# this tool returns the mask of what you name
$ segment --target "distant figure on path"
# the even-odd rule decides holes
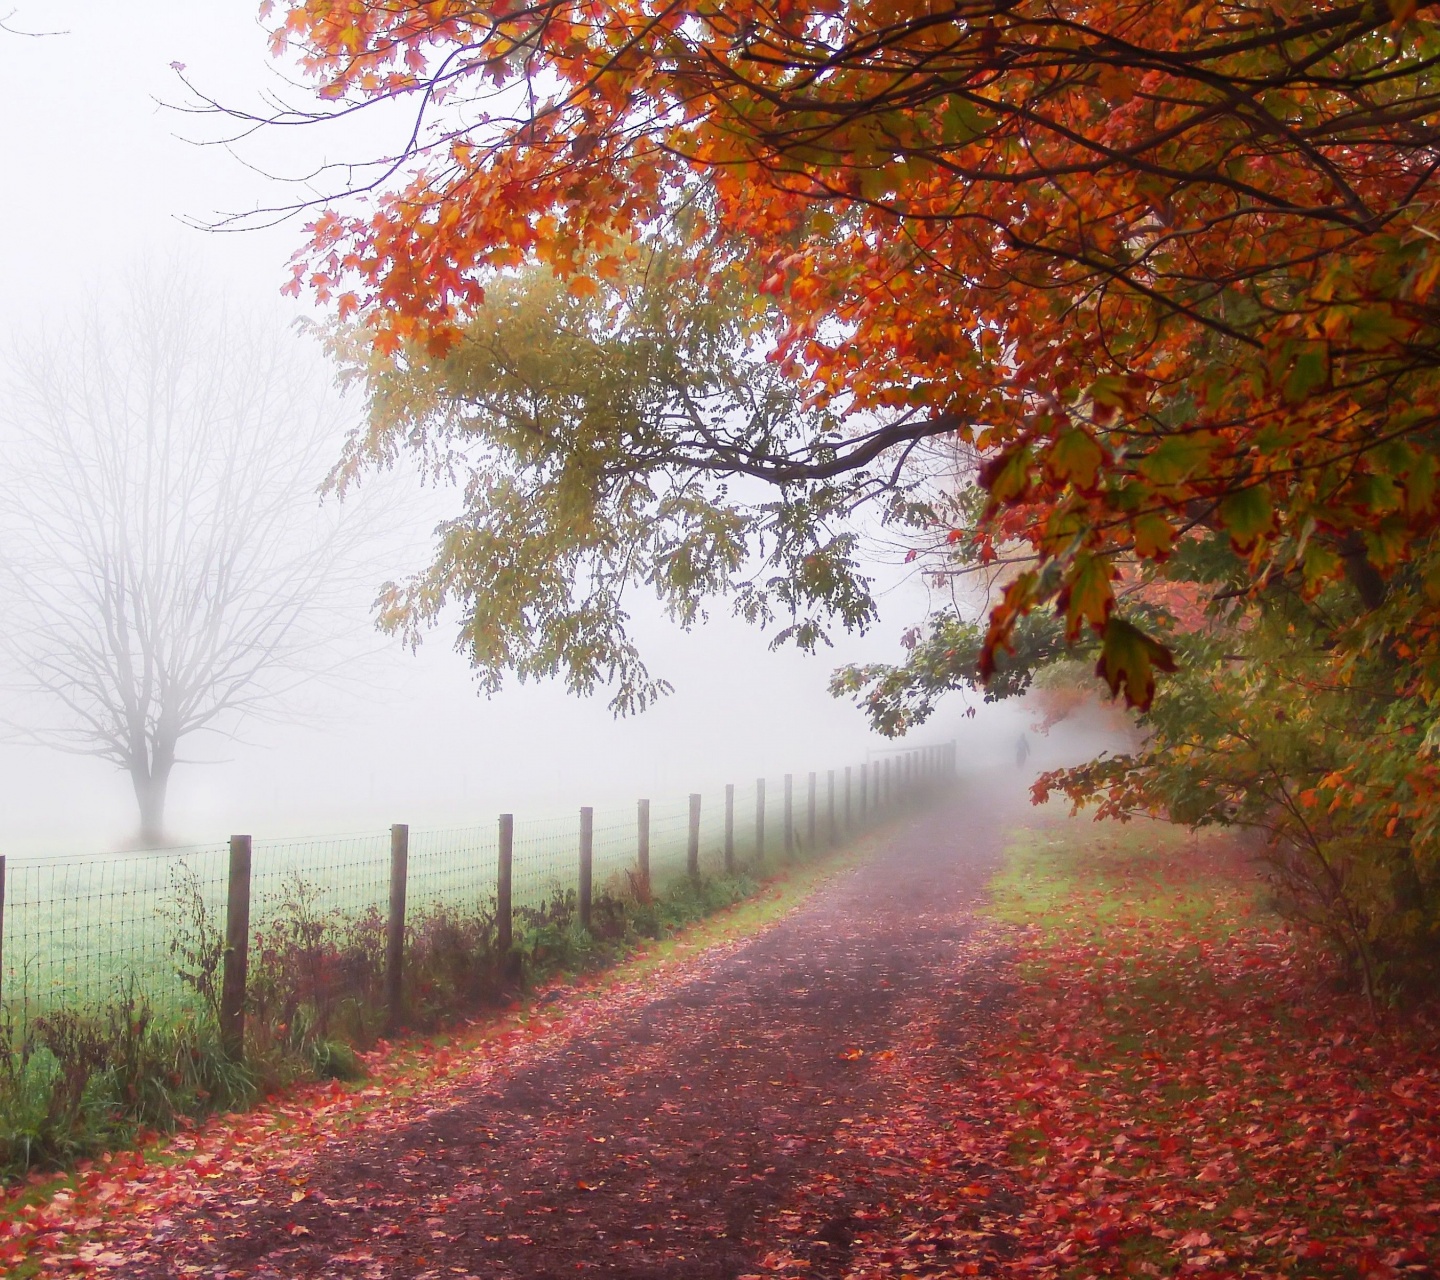
[[[1022,733],[1016,743],[1015,751],[1017,767],[1023,768],[1031,753],[1030,745],[1026,734]]]

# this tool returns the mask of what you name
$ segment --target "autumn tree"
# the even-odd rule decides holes
[[[1158,676],[1188,658],[1213,680],[1253,669],[1256,704],[1271,705],[1264,664],[1323,690],[1367,689],[1330,727],[1352,733],[1378,711],[1397,717],[1391,744],[1313,778],[1299,750],[1283,756],[1284,785],[1354,819],[1327,847],[1384,832],[1412,866],[1387,872],[1435,897],[1429,714],[1440,693],[1436,350],[1440,232],[1435,223],[1439,39],[1431,5],[1247,0],[767,2],[685,7],[640,0],[471,5],[297,0],[272,11],[277,55],[296,58],[319,95],[280,116],[314,122],[384,103],[413,103],[415,128],[375,174],[367,205],[343,182],[315,215],[293,282],[365,324],[377,357],[408,365],[447,357],[501,279],[528,266],[552,272],[573,295],[624,309],[623,268],[655,240],[685,243],[667,262],[678,287],[714,287],[758,296],[744,343],[793,383],[806,414],[785,437],[733,434],[688,456],[708,476],[751,476],[802,502],[812,484],[846,502],[908,500],[903,454],[925,440],[954,441],[976,457],[980,502],[940,531],[948,551],[980,570],[1024,548],[980,634],[921,654],[969,654],[987,679],[1031,644],[1021,620],[1049,613],[1065,646],[1089,646],[1108,687],[1141,709],[1153,705]],[[1190,643],[1149,600],[1178,583],[1215,606],[1214,621],[1254,645]],[[1293,629],[1309,639],[1281,663],[1263,648]],[[1164,786],[1133,800],[1165,808]]]
[[[245,718],[277,709],[278,700],[333,661],[339,584],[350,581],[355,536],[336,508],[320,510],[316,492],[340,429],[323,367],[295,333],[224,313],[178,274],[131,290],[123,307],[109,314],[96,307],[67,325],[18,340],[7,356],[0,421],[7,447],[0,521],[0,593],[8,620],[0,640],[9,688],[12,737],[106,760],[128,773],[139,811],[138,841],[151,846],[162,840],[168,786],[182,746],[203,732],[230,735]]]
[[[382,188],[374,211],[325,208],[295,281],[366,315],[383,349],[408,341],[441,352],[483,298],[489,274],[535,259],[586,290],[682,205],[697,218],[691,274],[737,270],[777,299],[773,358],[815,397],[858,423],[880,414],[896,441],[958,431],[991,457],[984,479],[997,505],[1042,496],[1050,513],[1032,531],[1037,571],[1016,579],[995,617],[988,654],[1030,608],[1059,604],[1071,631],[1100,629],[1119,689],[1146,702],[1156,650],[1114,608],[1109,559],[1119,548],[1161,558],[1187,528],[1221,528],[1261,570],[1284,568],[1314,586],[1348,573],[1368,591],[1433,519],[1431,290],[1440,268],[1428,217],[1436,98],[1434,26],[1411,5],[1191,3],[736,4],[699,12],[662,4],[417,5],[310,0],[283,7],[275,48],[295,51],[322,98],[307,118],[398,99],[417,104],[413,143],[389,168],[412,174],[399,189]],[[867,447],[814,440],[805,458],[829,451],[840,469],[873,461]],[[750,460],[782,485],[796,458]]]

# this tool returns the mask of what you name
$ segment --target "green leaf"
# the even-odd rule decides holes
[[[1432,559],[1424,571],[1422,579],[1422,589],[1426,599],[1433,604],[1440,604],[1440,559]]]
[[[1410,530],[1407,521],[1397,513],[1386,517],[1375,529],[1367,531],[1363,535],[1367,550],[1367,556],[1372,564],[1381,569],[1391,569],[1404,559],[1410,543]]]
[[[1327,378],[1327,362],[1323,351],[1312,347],[1299,354],[1293,362],[1283,385],[1283,395],[1289,403],[1296,404],[1308,397],[1311,392],[1325,383]]]
[[[1104,626],[1114,603],[1114,595],[1111,586],[1114,571],[1109,562],[1095,555],[1083,554],[1077,557],[1070,574],[1058,597],[1056,606],[1065,616],[1067,642],[1076,640],[1084,623],[1088,621],[1098,631]]]
[[[1176,665],[1170,650],[1123,619],[1113,616],[1106,622],[1102,636],[1102,651],[1095,671],[1105,681],[1114,697],[1123,691],[1127,706],[1145,711],[1152,705],[1155,689],[1155,671],[1175,672]]]
[[[1325,585],[1342,577],[1344,569],[1343,563],[1337,552],[1330,546],[1322,542],[1311,540],[1305,546],[1302,561],[1302,574],[1305,592],[1312,595]]]
[[[1135,553],[1143,558],[1161,560],[1168,556],[1174,545],[1174,531],[1169,521],[1158,513],[1150,512],[1136,517],[1131,524]]]
[[[1220,503],[1219,514],[1235,548],[1242,552],[1248,550],[1264,535],[1274,528],[1274,516],[1268,487],[1264,485],[1253,485],[1230,494]]]
[[[1089,434],[1077,428],[1070,428],[1060,433],[1048,451],[1047,468],[1058,481],[1070,483],[1079,490],[1087,492],[1093,491],[1097,476],[1105,458],[1104,452]]]
[[[967,99],[958,96],[950,98],[940,116],[940,134],[943,145],[954,146],[967,144],[981,136],[994,125],[994,119]]]
[[[1093,382],[1088,389],[1089,398],[1094,405],[1103,409],[1118,409],[1126,405],[1130,391],[1130,382],[1122,375],[1102,375]]]
[[[1030,445],[1024,444],[1010,450],[986,463],[981,469],[979,476],[980,484],[989,491],[992,502],[1002,504],[1020,499],[1028,492],[1031,482],[1031,467],[1032,455]]]
[[[1388,476],[1370,473],[1356,476],[1345,493],[1346,500],[1370,515],[1381,515],[1396,511],[1402,506],[1402,494],[1398,485]]]
[[[1381,305],[1358,310],[1353,316],[1351,323],[1350,336],[1357,345],[1367,350],[1378,350],[1409,335],[1413,328],[1411,323],[1395,313],[1390,307]]]
[[[1437,458],[1431,453],[1421,453],[1416,450],[1410,467],[1400,477],[1405,493],[1405,509],[1408,516],[1415,517],[1429,510],[1434,505],[1437,483]]]
[[[1180,484],[1205,466],[1215,448],[1214,439],[1205,433],[1168,435],[1147,455],[1140,460],[1138,468],[1141,474],[1155,484],[1165,486]]]
[[[886,199],[889,195],[903,186],[903,181],[895,166],[880,164],[873,167],[861,167],[858,173],[858,183],[861,196],[866,200],[878,202]]]

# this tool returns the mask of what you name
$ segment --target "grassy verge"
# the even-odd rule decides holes
[[[1057,821],[1017,833],[995,887],[993,912],[1021,938],[1011,1011],[981,1055],[985,1106],[1002,1119],[993,1152],[1027,1202],[1016,1232],[1018,1271],[1051,1275],[1360,1276],[1433,1275],[1440,1269],[1440,1040],[1423,1012],[1374,1024],[1359,996],[1333,990],[1305,944],[1265,911],[1262,885],[1235,846],[1219,838],[1198,840],[1156,823],[1123,828]]]

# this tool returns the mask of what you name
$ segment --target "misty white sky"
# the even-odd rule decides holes
[[[480,695],[443,629],[414,656],[387,641],[358,674],[315,690],[299,724],[252,723],[242,744],[196,743],[196,749],[226,762],[178,768],[171,787],[171,828],[186,839],[211,840],[239,830],[262,835],[359,830],[403,820],[422,826],[490,822],[499,810],[533,811],[680,793],[718,783],[857,762],[887,743],[868,734],[859,712],[825,693],[827,673],[841,661],[892,659],[902,630],[922,618],[926,602],[919,586],[904,583],[885,595],[880,626],[817,657],[768,653],[765,636],[731,620],[722,602],[707,625],[688,635],[657,621],[644,627],[652,667],[676,685],[675,695],[637,720],[615,722],[601,699],[577,702],[558,687],[514,688],[490,701]],[[252,106],[265,88],[279,88],[250,0],[65,0],[9,0],[11,28],[66,33],[37,40],[0,32],[0,167],[7,197],[0,205],[0,331],[28,331],[43,317],[62,316],[128,267],[177,256],[235,301],[268,303],[277,296],[287,258],[302,240],[297,224],[229,236],[194,230],[183,221],[274,202],[275,190],[225,149],[196,147],[175,135],[203,135],[207,128],[156,104],[185,98],[169,64],[179,61],[197,83],[224,100]],[[76,851],[115,845],[134,827],[128,780],[108,765],[31,747],[0,746],[0,852]],[[917,744],[959,736],[964,752],[1010,751],[1018,709],[965,721],[958,697],[916,739]],[[345,140],[312,132],[271,145],[289,148],[248,155],[274,165],[312,166]],[[427,532],[423,527],[395,530],[396,552]]]

